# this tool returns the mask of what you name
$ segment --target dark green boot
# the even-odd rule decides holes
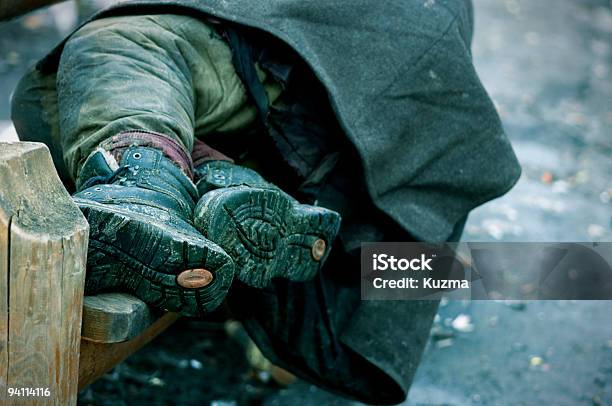
[[[196,227],[204,236],[222,247],[234,260],[237,278],[250,286],[266,287],[272,278],[280,277],[295,281],[304,281],[313,278],[327,257],[340,225],[340,216],[335,212],[324,208],[302,204],[272,184],[267,182],[256,171],[225,161],[210,161],[196,168],[197,187],[201,197],[194,212],[194,222]]]
[[[158,149],[134,146],[125,149],[117,168],[111,168],[113,161],[108,152],[98,149],[89,156],[81,170],[77,182],[78,191],[73,198],[88,220],[90,228],[86,293],[90,294],[103,291],[123,291],[131,293],[153,306],[191,316],[200,316],[216,308],[223,300],[232,281],[234,266],[230,257],[217,245],[206,239],[193,227],[191,220],[198,190],[185,173]]]

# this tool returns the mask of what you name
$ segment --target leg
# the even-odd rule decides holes
[[[161,15],[108,18],[90,23],[72,37],[63,52],[58,73],[58,100],[63,153],[68,167],[77,184],[75,199],[87,217],[91,227],[86,290],[91,293],[102,290],[125,290],[135,294],[150,304],[188,315],[200,315],[215,308],[223,299],[233,276],[233,262],[221,248],[201,236],[191,225],[192,211],[198,196],[191,179],[193,165],[189,153],[193,144],[194,128],[202,122],[212,127],[224,117],[221,113],[246,111],[241,117],[249,116],[246,98],[240,86],[228,87],[227,72],[231,62],[231,53],[204,23],[188,17]]]

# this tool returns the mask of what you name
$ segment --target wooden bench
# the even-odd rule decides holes
[[[22,403],[25,398],[35,404],[76,404],[78,391],[88,385],[148,342],[174,322],[179,316],[173,313],[159,313],[150,309],[141,301],[129,295],[116,293],[87,297],[83,297],[88,234],[88,224],[62,184],[55,170],[47,147],[43,144],[22,142],[18,143],[0,143],[0,404]],[[49,397],[9,397],[12,388],[49,388]]]

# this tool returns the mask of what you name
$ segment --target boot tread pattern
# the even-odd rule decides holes
[[[196,208],[195,224],[205,237],[220,245],[232,258],[235,264],[237,278],[250,286],[259,287],[266,287],[273,278],[281,277],[296,281],[311,280],[319,270],[329,252],[329,248],[339,228],[340,218],[338,214],[325,208],[300,204],[290,196],[280,190],[242,186],[213,190],[204,195]],[[322,239],[326,244],[326,253],[317,261],[312,255],[312,246]]]
[[[132,213],[121,214],[121,210],[106,211],[96,205],[81,204],[80,207],[91,226],[90,232],[87,275],[85,290],[87,295],[105,291],[123,291],[133,294],[152,306],[179,313],[188,316],[201,316],[215,309],[224,298],[230,286],[233,275],[233,264],[230,258],[219,248],[196,235],[169,232],[154,221],[149,221]],[[214,270],[212,282],[205,287],[193,289],[185,288],[177,283],[177,275],[183,271],[192,268],[203,268]]]

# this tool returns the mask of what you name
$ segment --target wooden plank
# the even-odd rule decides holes
[[[39,8],[59,2],[64,0],[0,0],[0,21],[9,19],[21,15]]]
[[[156,321],[139,336],[131,340],[120,343],[98,343],[86,340],[81,341],[79,377],[79,390],[82,390],[116,365],[141,348],[176,321],[180,316],[175,313],[166,313]]]
[[[128,294],[120,293],[107,293],[84,297],[82,331],[81,335],[83,339],[101,343],[116,343],[126,341],[136,337],[146,329],[158,318],[144,302]]]
[[[49,388],[49,397],[28,398],[28,404],[76,404],[80,328],[88,233],[88,225],[80,211],[62,185],[54,169],[48,149],[43,144],[33,143],[0,144],[0,229],[8,231],[8,270],[1,277],[9,282],[1,301],[8,303],[6,379],[2,383],[6,391],[0,394],[0,399],[8,397],[7,388]],[[10,397],[7,404],[21,403],[24,398]]]
[[[2,201],[0,198],[0,400],[2,400],[7,392],[8,372],[8,301],[9,294],[8,289],[8,274],[9,258],[8,254],[9,250],[9,232],[11,217],[8,212],[4,210]]]

